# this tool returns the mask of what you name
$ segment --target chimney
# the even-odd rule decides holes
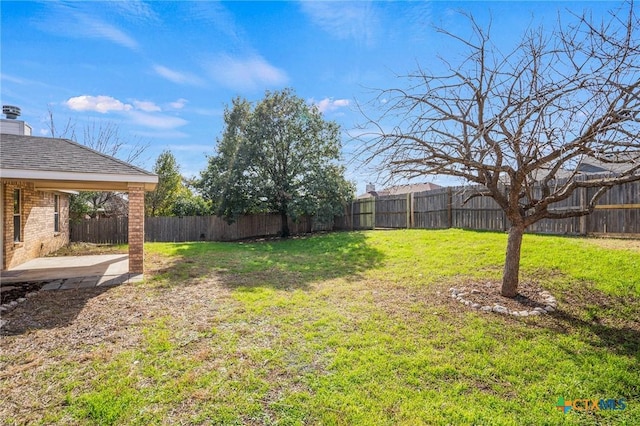
[[[371,183],[370,183],[366,185],[366,192],[369,193],[375,192],[375,185]]]
[[[5,114],[7,119],[15,120],[16,119],[21,115],[21,110],[19,107],[10,105],[3,105],[3,114]]]
[[[21,114],[21,110],[19,107],[10,105],[3,105],[2,109],[7,119],[0,119],[0,133],[5,134],[24,135],[31,136],[32,130],[30,126],[23,121],[17,119]]]

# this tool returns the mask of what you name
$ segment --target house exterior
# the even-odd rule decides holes
[[[584,157],[576,168],[576,173],[580,175],[599,175],[608,174],[617,175],[629,171],[640,163],[640,152],[626,152],[622,153],[616,153],[606,154],[598,158]]]
[[[128,193],[129,235],[129,273],[143,274],[144,246],[144,192],[155,189],[158,179],[156,175],[117,159],[90,149],[71,140],[32,136],[30,126],[14,118],[0,120],[0,222],[2,226],[0,248],[0,256],[2,260],[2,270],[10,269],[29,260],[46,255],[69,243],[69,195],[77,191],[116,191]]]
[[[376,192],[375,186],[369,183],[366,187],[366,192],[356,197],[359,199],[364,199],[374,197],[394,195],[399,195],[411,193],[416,193],[428,191],[441,188],[441,186],[430,182],[426,182],[420,183],[393,186]]]

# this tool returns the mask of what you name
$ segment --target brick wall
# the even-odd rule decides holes
[[[140,185],[129,184],[128,193],[129,208],[128,219],[129,266],[129,273],[142,274],[144,270],[144,194],[145,196],[144,186]]]
[[[50,192],[36,191],[33,184],[19,181],[4,181],[0,186],[3,198],[3,256],[2,269],[9,269],[29,260],[46,255],[69,243],[69,196],[65,194],[59,194],[60,217],[59,215],[60,232],[54,233],[54,193]],[[22,198],[21,219],[21,242],[14,244],[13,207],[13,195],[15,189],[20,189]]]

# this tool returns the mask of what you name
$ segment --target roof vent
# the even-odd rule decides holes
[[[19,107],[10,105],[3,105],[3,114],[5,114],[7,119],[17,119],[21,114],[21,110]]]

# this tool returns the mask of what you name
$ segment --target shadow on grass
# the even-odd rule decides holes
[[[572,333],[579,333],[592,347],[608,349],[617,354],[628,356],[639,356],[640,352],[640,300],[612,296],[596,295],[597,291],[593,290],[594,300],[590,303],[579,302],[569,295],[569,308],[559,310],[549,315],[553,330],[563,334]],[[568,348],[563,349],[574,357],[580,355]],[[609,306],[616,311],[616,315],[606,311]],[[544,327],[544,322],[538,325]]]
[[[191,282],[213,276],[225,286],[234,289],[238,288],[269,287],[286,290],[307,289],[310,283],[335,278],[355,279],[363,272],[380,266],[385,256],[381,251],[368,245],[365,234],[354,232],[336,232],[299,237],[283,240],[274,239],[246,242],[207,242],[179,243],[168,247],[170,261],[157,271],[155,279],[163,281],[169,286]]]
[[[50,329],[67,326],[73,322],[91,299],[100,295],[119,283],[126,282],[130,277],[123,264],[128,258],[127,254],[111,254],[111,256],[77,257],[79,252],[70,252],[73,257],[41,258],[28,262],[13,270],[3,271],[0,285],[3,286],[2,303],[7,303],[12,300],[22,300],[12,311],[2,313],[3,326],[0,330],[1,335],[22,334],[31,329]],[[49,291],[41,290],[49,285],[59,289]],[[26,297],[26,293],[35,292],[34,297]],[[101,286],[96,286],[96,282],[103,277]]]
[[[41,291],[35,296],[18,305],[13,311],[3,314],[3,320],[7,321],[0,334],[5,335],[20,335],[36,329],[53,329],[67,326],[73,322],[91,299],[108,291],[113,287],[93,287],[91,288],[51,291]]]

